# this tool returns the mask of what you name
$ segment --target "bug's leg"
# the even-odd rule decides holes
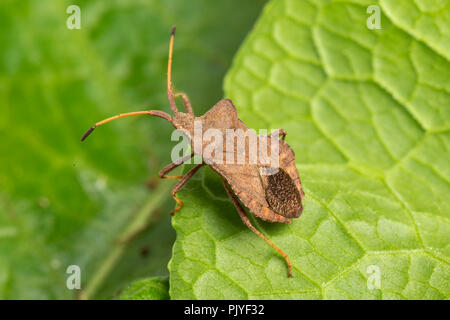
[[[292,277],[292,269],[290,260],[287,254],[279,248],[254,227],[251,223],[242,206],[239,202],[236,196],[230,188],[225,180],[222,179],[224,185],[227,193],[237,210],[244,224],[252,231],[261,238],[273,248],[282,255],[285,260],[288,267],[288,277]]]
[[[194,115],[194,114],[191,103],[188,96],[184,93],[182,92],[180,92],[175,94],[175,98],[180,97],[181,97],[186,110],[188,113]]]
[[[194,153],[190,153],[192,154],[183,157],[176,162],[174,162],[161,169],[159,173],[159,177],[165,179],[179,179],[183,178],[183,175],[179,176],[166,176],[166,174],[173,170],[184,163],[186,161],[190,159],[194,156]]]
[[[175,114],[178,112],[177,107],[175,101],[171,80],[172,60],[173,51],[174,37],[176,28],[177,27],[173,26],[171,32],[170,43],[169,48],[168,69],[167,83],[168,97],[170,107],[174,113]]]
[[[177,206],[170,214],[172,215],[176,212],[180,210],[183,205],[183,203],[176,195],[176,193],[182,189],[183,187],[192,177],[201,167],[205,165],[204,163],[203,163],[196,166],[183,176],[181,180],[175,185],[171,193],[172,197],[174,198],[178,205]]]
[[[270,135],[270,137],[281,137],[282,140],[285,140],[286,134],[287,134],[285,130],[283,129],[277,129],[279,130],[273,131]]]

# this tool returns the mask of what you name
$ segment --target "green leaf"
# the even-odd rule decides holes
[[[226,97],[232,99],[242,120],[251,128],[286,129],[288,142],[294,150],[306,197],[302,216],[289,225],[266,223],[254,217],[253,224],[289,255],[293,265],[293,278],[288,278],[284,259],[242,224],[231,202],[227,199],[219,178],[208,168],[179,194],[186,206],[172,220],[178,235],[170,265],[170,294],[173,299],[233,299],[250,298],[275,299],[448,299],[450,295],[450,201],[450,76],[449,47],[450,3],[446,1],[380,1],[382,30],[371,30],[366,27],[367,7],[375,1],[321,1],[273,0],[266,7],[256,26],[241,48],[225,81]],[[372,286],[378,274],[380,287]]]
[[[127,288],[124,291],[120,296],[120,299],[125,300],[169,300],[169,282],[168,278],[156,278],[151,278],[137,281],[133,283]]]
[[[169,212],[175,207],[170,195],[171,182],[160,182],[152,190],[145,187],[148,178],[157,179],[157,172],[170,161],[170,125],[160,119],[131,118],[111,123],[99,129],[84,143],[80,143],[81,134],[95,122],[118,113],[153,108],[168,111],[166,91],[167,61],[170,30],[173,23],[178,25],[174,56],[173,79],[176,86],[188,92],[197,110],[205,110],[222,96],[221,82],[235,52],[262,7],[263,1],[230,1],[212,2],[207,0],[93,1],[19,1],[7,0],[0,3],[0,200],[0,299],[20,299],[73,298],[78,295],[84,298],[110,298],[121,288],[135,279],[155,275],[168,275],[167,267],[175,234],[171,228]],[[66,288],[66,267],[77,264],[81,269],[81,292]],[[81,7],[81,30],[70,30],[66,27],[67,7],[75,3]]]

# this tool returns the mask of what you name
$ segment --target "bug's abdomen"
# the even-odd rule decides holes
[[[299,217],[302,211],[301,196],[292,178],[280,167],[276,173],[271,175],[261,175],[261,179],[263,183],[266,200],[272,210],[285,217],[291,218],[295,218]]]

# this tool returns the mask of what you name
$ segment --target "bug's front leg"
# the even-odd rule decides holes
[[[180,97],[181,97],[186,110],[188,113],[194,115],[194,114],[191,103],[188,96],[184,93],[182,92],[180,92],[175,94],[175,98]]]
[[[287,134],[285,130],[283,129],[279,129],[273,132],[268,136],[273,137],[281,137],[282,141],[283,139],[284,141]]]
[[[173,198],[174,198],[178,205],[177,206],[170,214],[172,215],[176,212],[180,210],[183,205],[183,203],[176,195],[176,193],[182,189],[183,187],[192,177],[201,167],[205,165],[204,163],[203,163],[196,166],[183,176],[181,180],[176,184],[172,190],[171,194]]]
[[[274,244],[252,225],[242,206],[236,196],[223,178],[222,180],[225,188],[228,195],[232,201],[238,212],[244,224],[252,231],[261,238],[273,248],[282,255],[285,260],[288,267],[288,276],[292,278],[292,265],[289,258],[287,254]]]
[[[166,176],[166,174],[170,172],[182,164],[186,161],[190,159],[194,156],[194,153],[190,153],[192,154],[182,157],[179,161],[175,162],[174,162],[161,169],[159,173],[159,177],[165,179],[179,179],[183,178],[183,175],[179,176]]]

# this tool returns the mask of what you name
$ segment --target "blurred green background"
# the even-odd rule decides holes
[[[177,24],[174,54],[173,76],[175,88],[188,93],[197,114],[202,114],[223,97],[222,80],[238,47],[250,30],[264,4],[265,0],[205,0],[57,1],[25,1],[3,0],[0,6],[0,299],[68,299],[77,297],[90,298],[112,298],[133,279],[157,275],[168,275],[167,267],[175,234],[171,227],[169,213],[175,205],[169,194],[173,181],[157,180],[157,172],[170,161],[170,151],[174,143],[170,141],[171,125],[158,118],[136,117],[110,123],[99,130],[82,145],[79,140],[84,131],[97,121],[115,114],[151,108],[169,111],[165,85],[170,27]],[[82,290],[67,290],[66,285],[66,267],[77,264],[81,268]],[[81,7],[81,30],[68,30],[66,8],[73,3]]]

